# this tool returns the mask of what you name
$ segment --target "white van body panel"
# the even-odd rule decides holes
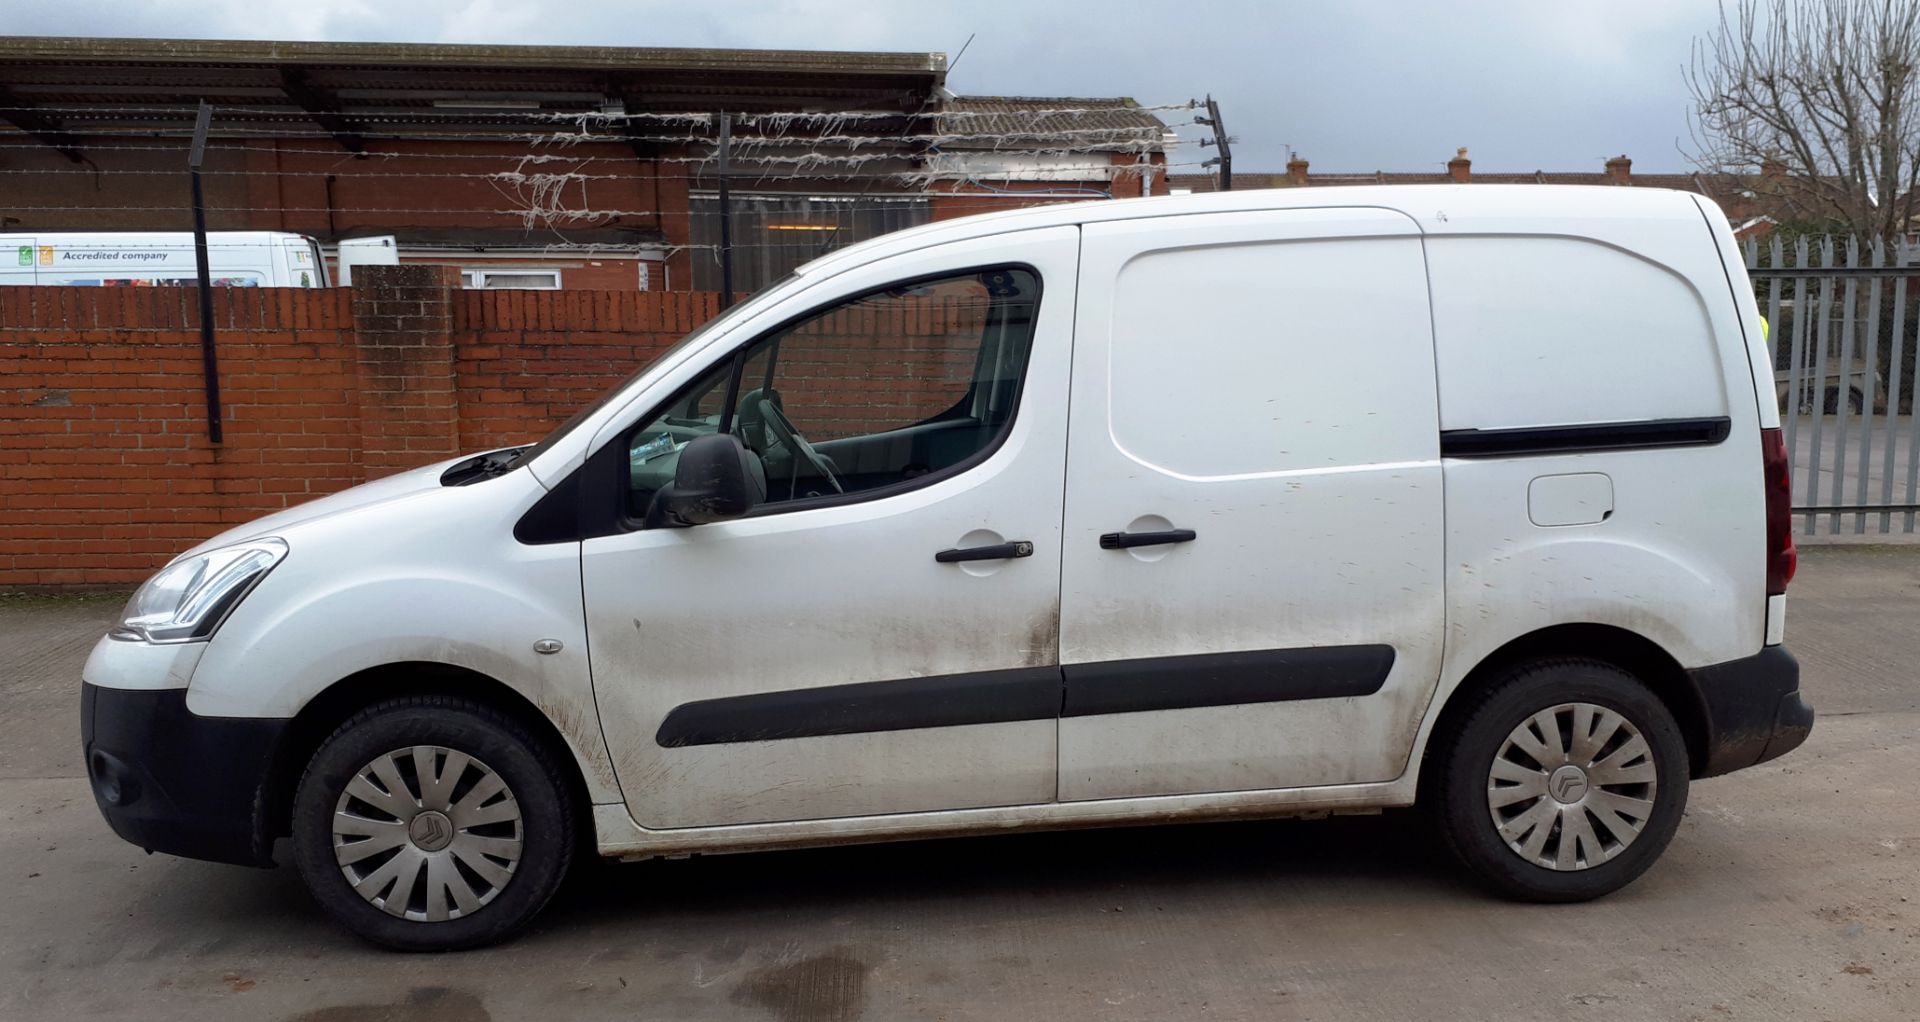
[[[1737,282],[1730,236],[1692,196],[1643,188],[1466,187],[1267,190],[1062,206],[933,224],[832,253],[724,316],[610,395],[519,470],[471,487],[440,487],[437,465],[232,530],[223,539],[276,534],[291,552],[227,620],[192,670],[187,706],[199,715],[288,717],[341,678],[394,663],[439,663],[482,673],[525,695],[561,732],[584,775],[603,854],[676,854],[1035,827],[1375,808],[1412,803],[1424,744],[1455,686],[1501,646],[1547,627],[1590,623],[1630,630],[1692,668],[1755,654],[1770,631],[1758,428],[1779,420],[1757,384],[1756,310]],[[863,502],[543,545],[517,543],[512,525],[597,450],[737,346],[831,300],[926,273],[1006,262],[1034,264],[1046,283],[1025,393],[1006,442],[978,465],[923,488]],[[1391,643],[1395,662],[1377,694],[669,749],[653,741],[663,713],[691,698],[935,674],[1344,643]],[[1225,270],[1213,250],[1325,242],[1331,266],[1347,246],[1374,246],[1409,292],[1354,310],[1355,297],[1270,272],[1239,319],[1252,334],[1279,324],[1376,336],[1415,360],[1376,360],[1329,340],[1267,370],[1327,382],[1323,393],[1286,379],[1282,426],[1350,416],[1376,380],[1392,404],[1306,465],[1272,434],[1215,437],[1113,422],[1112,397],[1160,380],[1169,404],[1207,409],[1205,377],[1129,359],[1113,338],[1193,322],[1219,328],[1237,314],[1184,306],[1171,278],[1128,280],[1126,266],[1163,249],[1200,252],[1192,266]],[[1446,457],[1447,433],[1649,418],[1727,418],[1726,440],[1698,447],[1486,458]],[[962,571],[931,556],[979,531],[1035,543],[1035,556]],[[1101,534],[1161,525],[1196,530],[1193,544],[1128,551],[1099,549]],[[1609,405],[1588,400],[1628,364],[1658,364],[1664,375]],[[1541,479],[1604,476],[1608,508],[1585,481],[1535,521]],[[128,687],[137,667],[104,650],[88,666],[90,683]],[[1536,317],[1581,342],[1527,355],[1524,317]],[[1236,377],[1219,390],[1241,402],[1256,388]],[[1663,314],[1641,317],[1632,304],[1643,291]]]
[[[33,235],[0,233],[0,285],[79,286],[149,285],[156,284],[190,285],[199,278],[193,233],[189,232],[38,232]],[[208,231],[209,276],[219,286],[264,287],[325,287],[328,281],[313,240],[303,235],[273,231]]]
[[[15,285],[27,286],[35,283],[39,248],[36,235],[22,234],[0,235],[0,286]]]
[[[342,286],[352,286],[354,268],[358,266],[390,266],[399,264],[397,237],[390,235],[340,240],[335,247],[338,284]]]
[[[442,487],[430,468],[372,484],[388,495],[343,512],[286,520],[271,532],[289,544],[289,555],[229,617],[197,666],[186,704],[193,713],[215,717],[290,717],[331,685],[367,670],[397,664],[432,664],[466,669],[504,683],[541,710],[568,743],[594,802],[619,800],[593,698],[581,604],[578,549],[507,542],[482,548],[480,537],[503,521],[508,529],[545,491],[532,476],[517,472],[478,486]],[[536,655],[533,644],[549,638],[562,643],[556,654]],[[106,638],[103,645],[138,646]],[[259,536],[260,530],[244,527],[236,532]]]
[[[1687,669],[1751,655],[1766,639],[1764,500],[1758,430],[1779,422],[1772,400],[1753,381],[1765,348],[1749,344],[1745,323],[1756,322],[1750,288],[1728,288],[1724,257],[1733,248],[1723,220],[1687,217],[1688,195],[1652,192],[1633,195],[1591,216],[1561,210],[1548,219],[1552,196],[1519,196],[1496,217],[1470,219],[1439,208],[1427,219],[1443,429],[1535,425],[1559,408],[1562,422],[1725,415],[1734,425],[1724,442],[1692,448],[1447,461],[1448,623],[1446,666],[1435,711],[1474,667],[1507,643],[1558,624],[1608,624],[1651,640]],[[1541,526],[1518,498],[1543,480],[1576,473],[1605,475],[1612,507],[1598,523],[1563,527]],[[1517,335],[1553,340],[1552,349],[1526,358]],[[1430,711],[1422,726],[1421,747],[1439,714]]]
[[[1413,806],[1418,786],[1417,772],[1408,772],[1393,782],[1063,802],[1045,804],[845,817],[817,820],[657,830],[640,827],[622,805],[595,805],[593,813],[601,856],[633,859],[729,853],[1040,830],[1302,816],[1371,815],[1387,808]]]
[[[1068,380],[1079,230],[1056,228],[932,247],[819,282],[794,299],[815,308],[891,283],[1004,262],[1031,266],[1042,280],[1039,314],[1020,405],[1004,442],[983,462],[940,482],[893,496],[683,529],[649,529],[587,540],[580,551],[596,691],[631,814],[642,826],[668,828],[1051,802],[1056,792],[1056,725],[1052,719],[830,735],[811,738],[663,747],[655,737],[670,710],[701,700],[840,685],[1048,666],[1056,663],[1061,509],[1066,430],[1063,394]],[[1034,555],[1006,561],[936,564],[939,549],[1030,541]],[[714,343],[731,347],[754,334],[730,331]],[[602,430],[610,438],[635,421],[627,418]]]
[[[1312,209],[1119,221],[1086,226],[1074,383],[1061,606],[1061,662],[1071,665],[1241,652],[1282,663],[1326,648],[1391,647],[1391,671],[1367,694],[1079,715],[1075,703],[1109,699],[1097,674],[1081,687],[1069,673],[1067,715],[1060,721],[1062,801],[1387,781],[1399,776],[1438,671],[1442,646],[1442,490],[1426,275],[1417,224],[1402,214],[1375,209]],[[1123,550],[1102,549],[1103,533],[1193,529],[1193,541]]]
[[[441,477],[447,468],[469,456],[462,456],[384,477],[272,513],[226,530],[178,555],[183,557],[257,537],[285,535],[290,530],[304,523],[418,494],[437,491],[442,488]]]
[[[1704,196],[1694,194],[1693,199],[1715,240],[1736,312],[1738,325],[1744,336],[1754,382],[1761,429],[1780,428],[1778,394],[1767,384],[1775,379],[1774,362],[1761,326],[1762,319],[1755,291],[1746,276],[1745,264],[1725,214],[1716,203]]]
[[[1565,214],[1527,221],[1524,207],[1484,223],[1453,215],[1430,224],[1427,250],[1433,293],[1442,431],[1721,416],[1744,426],[1764,421],[1745,333],[1706,223],[1680,193],[1653,193],[1626,205],[1639,216]],[[1757,429],[1740,427],[1717,445],[1659,450],[1448,460],[1449,663],[1461,673],[1505,640],[1554,623],[1610,623],[1652,639],[1688,668],[1748,655],[1760,645],[1765,622],[1763,601],[1749,600],[1746,615],[1704,611],[1725,594],[1763,592],[1765,527]],[[1520,499],[1537,479],[1572,473],[1603,473],[1610,482],[1612,511],[1596,524],[1548,531],[1533,523]],[[1576,558],[1581,585],[1568,585],[1569,558]]]

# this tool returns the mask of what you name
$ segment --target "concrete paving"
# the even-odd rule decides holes
[[[0,1019],[302,1020],[673,1019],[871,1020],[1056,1019],[1912,1020],[1920,1016],[1920,617],[1920,548],[1831,547],[1809,550],[1792,594],[1788,637],[1822,718],[1807,746],[1773,764],[1695,785],[1685,824],[1662,862],[1629,889],[1591,905],[1547,907],[1502,903],[1467,885],[1426,841],[1414,815],[1019,836],[588,868],[573,880],[534,932],[506,947],[458,955],[402,956],[363,947],[318,916],[291,870],[257,871],[141,854],[105,830],[79,773],[76,684],[82,658],[118,604],[0,602]]]

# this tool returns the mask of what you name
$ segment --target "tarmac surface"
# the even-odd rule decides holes
[[[310,1022],[650,1019],[847,1020],[1074,1019],[1915,1020],[1920,1010],[1920,547],[1807,549],[1790,597],[1788,645],[1802,660],[1804,691],[1822,714],[1809,743],[1780,761],[1694,785],[1687,817],[1663,860],[1627,890],[1589,905],[1535,906],[1499,901],[1470,886],[1428,841],[1416,814],[1027,835],[592,867],[573,878],[533,931],[506,947],[455,955],[398,955],[361,945],[318,914],[290,869],[259,871],[142,854],[107,831],[83,780],[78,744],[78,675],[88,649],[116,614],[120,600],[0,600],[0,1019],[296,1020]]]

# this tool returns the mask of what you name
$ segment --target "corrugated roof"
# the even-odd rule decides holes
[[[997,143],[972,142],[947,148],[1032,149],[1055,145],[1083,145],[1094,148],[1137,149],[1161,146],[1169,127],[1158,117],[1130,98],[962,96],[945,103],[939,118],[939,131],[957,134],[998,136]]]
[[[944,79],[947,61],[944,52],[853,51],[411,43],[0,36],[0,62],[43,61],[114,64],[119,63],[204,64],[227,66],[317,64],[416,69],[424,65],[464,67],[702,71],[738,71],[846,75],[900,74],[933,76],[936,82]]]
[[[875,112],[897,120],[891,130],[903,130],[934,103],[944,80],[947,59],[940,53],[188,40],[0,37],[0,133],[10,126],[71,154],[81,148],[80,135],[177,136],[191,129],[195,108],[202,98],[218,107],[215,135],[268,134],[288,124],[318,125],[351,148],[366,139],[526,131],[539,117],[605,113]]]

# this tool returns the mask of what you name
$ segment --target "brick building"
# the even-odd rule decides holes
[[[734,118],[730,181],[736,286],[747,290],[828,248],[933,219],[1040,201],[1164,192],[1167,128],[1126,99],[958,98],[946,89],[944,53],[908,53],[0,37],[0,232],[79,230],[182,230],[188,228],[187,146],[200,100],[215,108],[204,170],[210,228],[292,230],[322,241],[390,234],[398,237],[403,261],[458,265],[469,287],[682,290],[718,287],[718,115]]]
[[[1632,161],[1626,154],[1606,159],[1601,169],[1590,172],[1474,172],[1467,148],[1462,147],[1446,163],[1444,169],[1427,172],[1383,172],[1339,173],[1311,172],[1308,160],[1295,154],[1284,173],[1235,173],[1235,189],[1344,186],[1384,184],[1553,184],[1666,188],[1699,193],[1715,201],[1726,213],[1737,237],[1765,235],[1775,223],[1793,217],[1796,204],[1791,199],[1791,189],[1779,168],[1769,168],[1758,175],[1690,173],[1637,174],[1632,171]],[[1215,191],[1219,180],[1212,174],[1173,175],[1170,182],[1175,193]]]

